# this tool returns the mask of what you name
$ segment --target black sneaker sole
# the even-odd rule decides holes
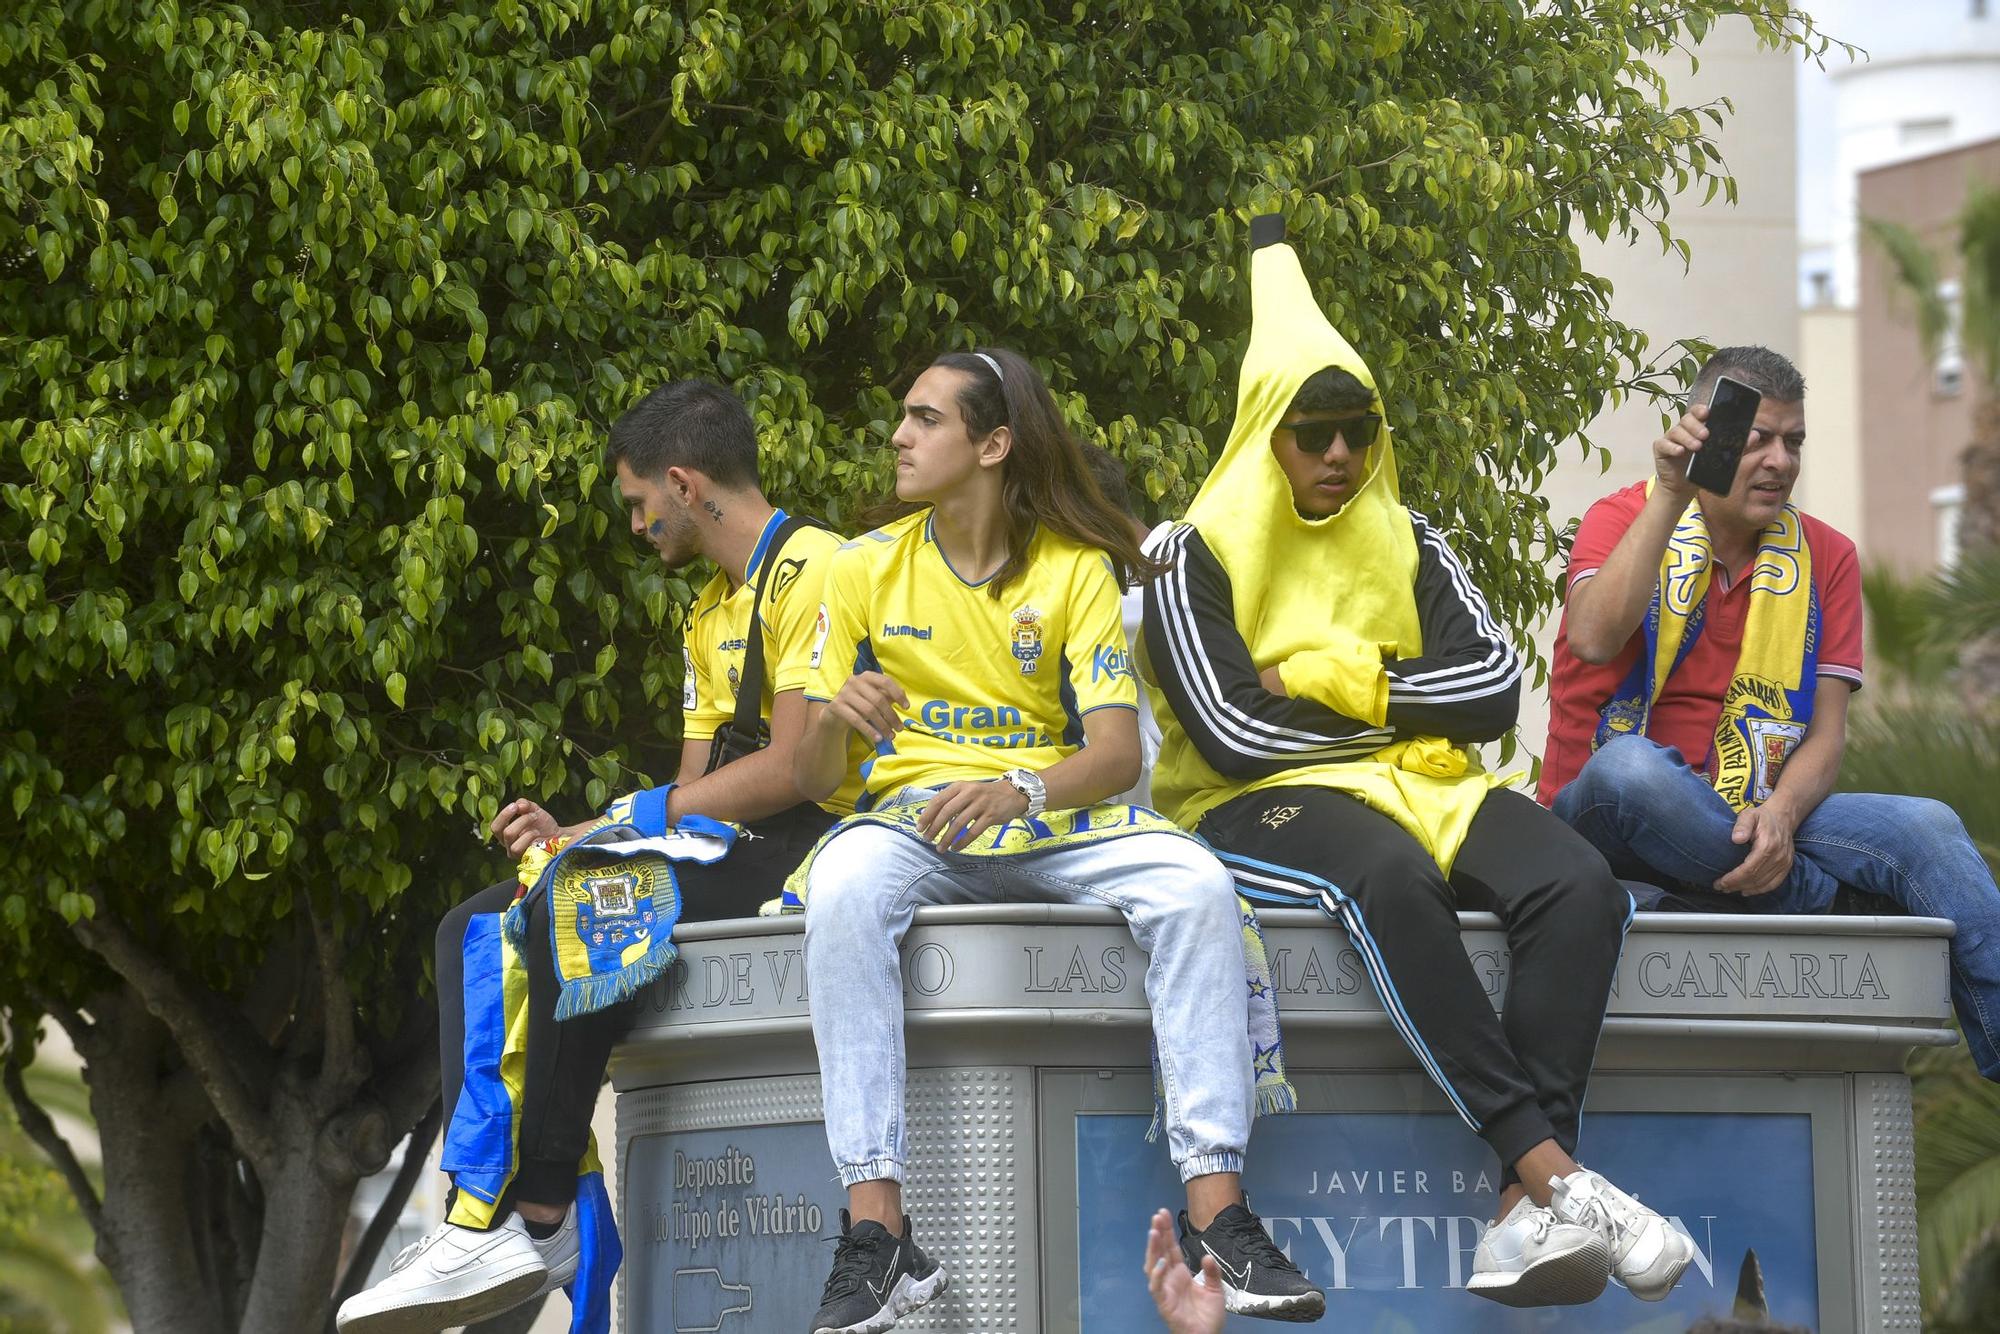
[[[1277,1295],[1249,1293],[1233,1287],[1224,1282],[1225,1307],[1230,1313],[1279,1322],[1300,1323],[1316,1322],[1323,1317],[1326,1307],[1324,1294],[1318,1291],[1295,1294]]]

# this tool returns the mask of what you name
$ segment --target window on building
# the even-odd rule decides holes
[[[1933,489],[1930,494],[1937,564],[1940,569],[1949,570],[1955,566],[1959,555],[1959,529],[1965,489],[1961,483]]]
[[[1909,150],[1925,150],[1949,144],[1954,120],[1949,116],[1910,119],[1898,123],[1899,146]]]
[[[1962,339],[1963,303],[1962,288],[1957,280],[1947,280],[1939,284],[1938,295],[1946,310],[1946,320],[1933,368],[1934,392],[1941,396],[1955,396],[1963,390],[1965,367]]]

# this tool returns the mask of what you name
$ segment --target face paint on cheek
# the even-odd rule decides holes
[[[649,520],[646,530],[648,537],[657,540],[665,535],[666,527],[663,519],[654,518]]]

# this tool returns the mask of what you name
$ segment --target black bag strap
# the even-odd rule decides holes
[[[765,663],[762,629],[762,611],[765,589],[770,576],[790,538],[802,529],[823,526],[803,516],[787,515],[771,538],[759,572],[753,600],[744,665],[738,684],[733,725],[742,737],[758,737],[764,724],[760,707],[765,674]]]

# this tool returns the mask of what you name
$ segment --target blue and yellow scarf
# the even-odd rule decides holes
[[[1748,573],[1750,601],[1737,668],[1723,699],[1713,745],[1710,780],[1732,809],[1741,811],[1770,797],[1786,759],[1805,734],[1813,712],[1822,611],[1801,514],[1789,504],[1761,536],[1757,554]],[[1698,503],[1691,502],[1670,538],[1643,627],[1645,642],[1639,659],[1600,711],[1592,751],[1619,735],[1646,733],[1651,711],[1669,677],[1686,659],[1704,629],[1706,600],[1714,562],[1711,541]]]
[[[574,840],[550,839],[529,847],[516,872],[523,891],[506,913],[506,931],[518,948],[526,938],[528,908],[537,896],[547,896],[554,961],[561,988],[556,1015],[558,1021],[618,1004],[656,979],[678,955],[669,937],[682,909],[673,863],[677,861],[715,862],[728,853],[738,832],[734,826],[701,816],[689,816],[667,828],[662,797],[657,820],[633,808],[628,797]]]

